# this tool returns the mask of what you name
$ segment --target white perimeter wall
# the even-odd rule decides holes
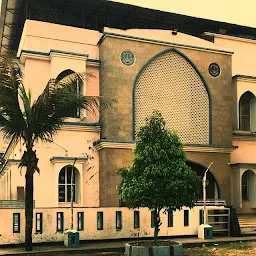
[[[134,229],[133,211],[126,208],[114,207],[110,207],[108,208],[74,208],[74,229],[77,229],[77,212],[84,212],[84,231],[79,231],[80,235],[80,240],[107,239],[138,237],[138,232],[140,237],[153,237],[154,230],[151,226],[151,212],[146,208],[140,208],[140,229]],[[68,229],[70,224],[70,208],[34,208],[33,243],[64,241],[64,234],[56,231],[56,212],[64,212],[64,230]],[[0,209],[0,244],[24,243],[25,223],[25,218],[24,209]],[[196,235],[197,235],[199,223],[200,209],[204,208],[201,206],[197,206],[189,211],[189,226],[184,227],[184,209],[187,210],[190,208],[184,208],[179,211],[175,211],[173,219],[174,227],[168,227],[168,221],[167,214],[162,213],[161,219],[162,221],[161,229],[158,236]],[[43,213],[43,234],[35,234],[35,213]],[[13,213],[20,213],[21,222],[20,229],[20,233],[13,233]],[[122,211],[122,229],[118,231],[116,228],[116,211]],[[97,212],[103,211],[103,230],[97,230]],[[220,209],[220,207],[207,207],[207,209]]]

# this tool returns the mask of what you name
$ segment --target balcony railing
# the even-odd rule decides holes
[[[206,202],[206,206],[226,206],[226,204],[225,200],[221,200],[215,199],[217,200],[213,199],[207,199]],[[196,204],[198,206],[202,206],[204,205],[204,201],[202,200],[198,200]]]
[[[0,210],[2,207],[2,209],[6,208],[4,209],[24,209],[25,207],[25,201],[23,200],[0,200]],[[33,201],[33,209],[35,206],[35,201]]]

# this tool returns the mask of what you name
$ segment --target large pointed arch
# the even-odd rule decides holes
[[[138,114],[135,109],[139,107],[136,104],[136,94],[140,80],[145,73],[148,72],[148,75],[152,77],[156,76],[157,77],[161,77],[161,74],[156,74],[154,68],[151,67],[154,66],[154,62],[159,61],[161,62],[160,58],[169,54],[171,57],[171,53],[184,62],[193,74],[193,75],[201,84],[204,95],[205,101],[207,105],[207,113],[204,114],[203,122],[198,122],[206,126],[207,124],[207,129],[208,130],[204,129],[207,134],[207,139],[205,139],[203,143],[196,141],[196,138],[192,143],[184,141],[187,144],[212,144],[212,103],[210,91],[208,86],[204,78],[198,69],[192,61],[184,54],[178,50],[174,48],[170,48],[163,51],[159,53],[154,56],[146,63],[144,65],[138,73],[135,79],[133,90],[133,131],[133,140],[136,136],[136,130],[138,130],[138,124],[136,127],[136,119]],[[170,71],[170,67],[161,67],[166,71]],[[163,73],[164,76],[168,76],[168,72]],[[149,73],[150,68],[153,73]],[[156,109],[161,112],[161,109],[155,108]],[[139,106],[141,107],[145,109],[145,106]],[[184,70],[179,71],[184,73]],[[155,86],[159,86],[157,83]],[[166,87],[166,89],[172,89]],[[190,119],[194,119],[191,116]],[[167,118],[163,115],[165,119]],[[193,91],[192,89],[191,87],[191,91]],[[167,123],[168,125],[168,120]]]

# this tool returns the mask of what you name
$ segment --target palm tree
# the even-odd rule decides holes
[[[20,167],[26,167],[25,180],[25,217],[26,221],[25,228],[25,251],[32,251],[33,203],[33,177],[36,170],[39,174],[38,160],[34,146],[37,141],[47,142],[52,141],[53,136],[59,131],[66,117],[70,117],[77,109],[81,110],[88,110],[93,113],[98,110],[100,103],[103,108],[108,106],[109,102],[99,97],[77,95],[77,82],[83,83],[85,75],[73,73],[63,78],[59,81],[51,78],[45,89],[35,102],[32,102],[30,90],[26,91],[23,81],[23,76],[19,62],[11,53],[5,53],[0,58],[0,130],[6,138],[20,139],[24,140],[25,150],[21,159]]]

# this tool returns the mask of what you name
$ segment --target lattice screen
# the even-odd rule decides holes
[[[141,74],[137,82],[134,99],[135,113],[135,135],[139,129],[145,122],[145,118],[150,116],[155,109],[161,112],[166,122],[166,127],[172,130],[176,130],[181,138],[184,144],[209,144],[209,98],[205,87],[199,75],[187,60],[176,52],[170,51],[158,57],[149,64]]]

